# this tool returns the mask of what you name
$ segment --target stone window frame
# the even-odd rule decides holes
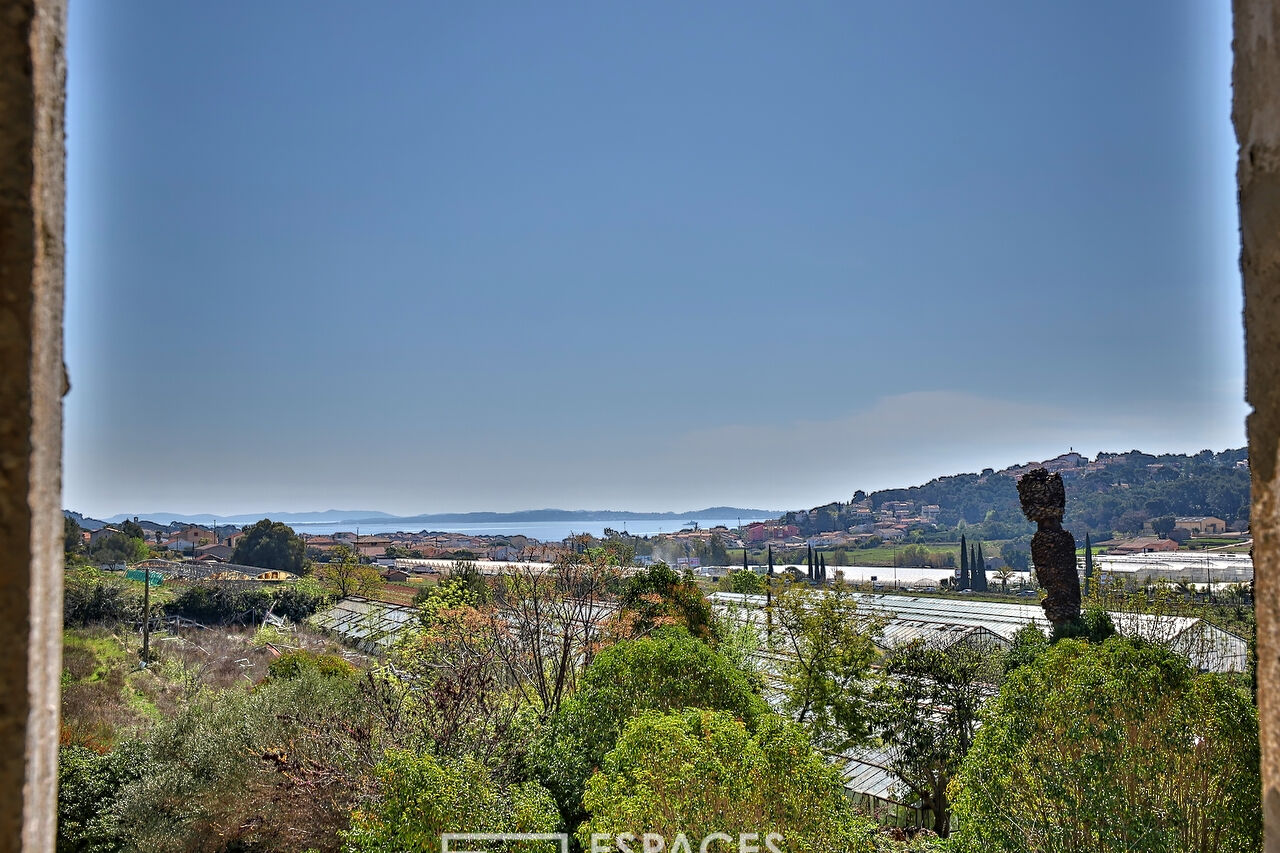
[[[0,173],[0,637],[7,653],[0,656],[0,852],[55,850],[62,607],[61,488],[62,397],[68,388],[62,355],[65,155],[64,145],[66,0],[0,0],[5,26],[0,32],[0,143],[5,154]],[[1280,853],[1280,466],[1280,149],[1280,1],[1234,0],[1233,120],[1239,145],[1237,176],[1245,305],[1247,402],[1253,407],[1248,419],[1258,630],[1258,683],[1265,849]]]

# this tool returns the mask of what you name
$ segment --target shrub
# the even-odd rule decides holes
[[[327,678],[304,666],[296,678],[273,679],[246,693],[235,690],[203,693],[174,718],[158,726],[145,743],[146,772],[122,786],[113,807],[127,840],[126,849],[171,853],[194,850],[338,849],[338,836],[358,798],[368,792],[365,767],[372,731],[368,711],[358,703],[355,679]]]
[[[182,589],[166,607],[166,612],[207,624],[254,624],[260,621],[272,605],[272,592],[263,586],[253,585],[206,583],[197,583]]]
[[[1093,853],[1179,851],[1242,853],[1259,849],[1261,828],[1257,715],[1247,695],[1216,674],[1196,675],[1182,658],[1150,644],[1114,638],[1100,644],[1065,639],[1014,670],[987,714],[961,770],[955,810],[960,822],[958,849],[998,853],[1089,851]]]
[[[272,661],[268,666],[269,677],[273,679],[293,679],[301,677],[306,671],[313,671],[320,676],[326,678],[338,677],[343,678],[354,676],[357,672],[356,667],[338,655],[317,653],[306,650],[288,651]]]
[[[330,597],[319,583],[310,578],[302,578],[298,581],[274,587],[272,591],[272,601],[271,605],[273,613],[294,622],[300,622],[317,612],[329,603]]]
[[[141,777],[146,770],[145,753],[141,745],[135,742],[126,742],[112,752],[102,754],[81,746],[63,746],[59,752],[59,765],[57,849],[60,853],[111,853],[126,849],[126,836],[115,807],[116,799],[122,786]]]
[[[694,850],[710,832],[726,833],[736,841],[744,833],[757,833],[759,849],[765,849],[765,834],[778,833],[777,846],[789,850],[821,851],[873,851],[875,826],[854,813],[837,772],[811,746],[803,729],[772,714],[763,719],[754,735],[729,713],[692,709],[677,713],[646,712],[633,719],[586,787],[584,804],[591,817],[577,830],[582,849],[590,849],[593,832],[611,836],[623,833],[661,835],[672,848],[682,832]]]
[[[82,626],[90,624],[116,624],[140,618],[143,610],[141,585],[91,567],[82,567],[68,570],[65,575],[64,586],[64,623],[69,626]]]
[[[442,832],[554,832],[560,823],[550,793],[534,782],[504,786],[494,781],[487,767],[472,757],[444,758],[404,751],[390,751],[376,770],[380,791],[372,805],[353,814],[350,828],[343,833],[348,850],[387,853],[410,851],[433,853],[440,850]],[[529,851],[554,851],[559,849],[553,841],[521,847]]]

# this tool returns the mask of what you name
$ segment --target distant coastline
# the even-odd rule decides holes
[[[284,512],[246,513],[224,516],[207,513],[121,513],[101,520],[106,523],[116,523],[135,517],[163,524],[174,522],[204,523],[251,524],[266,518],[292,525],[342,525],[368,527],[376,525],[383,528],[399,524],[408,525],[404,530],[421,529],[435,525],[492,526],[517,526],[529,523],[559,522],[666,521],[675,523],[670,529],[678,529],[686,520],[725,520],[770,519],[780,517],[782,511],[722,506],[716,506],[682,512],[644,512],[609,510],[534,509],[510,512],[431,513],[405,516],[398,516],[374,510],[331,510],[312,512]]]
[[[434,533],[505,537],[524,536],[544,542],[558,542],[575,535],[588,534],[597,538],[604,538],[606,529],[611,528],[636,536],[650,536],[674,533],[694,522],[701,528],[708,529],[721,525],[732,528],[738,526],[739,516],[731,518],[713,517],[695,513],[667,515],[653,518],[602,518],[589,515],[567,519],[541,520],[520,520],[504,519],[499,522],[474,521],[470,523],[439,521],[415,524],[401,520],[373,520],[357,524],[326,522],[285,522],[298,533],[310,535],[331,535],[341,532],[357,532],[363,537],[402,533]],[[742,515],[742,525],[755,521],[766,521],[777,516]]]

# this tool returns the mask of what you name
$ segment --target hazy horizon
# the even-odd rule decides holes
[[[385,5],[354,15],[344,3],[106,4],[72,0],[68,30],[67,395],[63,506],[97,518],[146,507],[227,514],[359,505],[399,515],[557,507],[665,511],[712,506],[804,508],[874,490],[1079,451],[1196,452],[1245,444],[1234,138],[1230,123],[1231,9],[1193,2],[1035,6],[996,2],[918,7],[841,4]]]
[[[868,493],[887,489],[908,488],[921,485],[940,477],[977,473],[989,468],[997,471],[1033,462],[1046,461],[1060,454],[1049,455],[1019,460],[999,465],[985,465],[975,468],[935,473],[909,482],[894,482],[871,486],[857,486],[840,496],[830,496],[808,503],[770,508],[765,505],[728,502],[703,503],[681,507],[584,506],[580,507],[554,505],[517,507],[509,509],[476,508],[393,511],[380,506],[351,506],[347,509],[338,509],[336,504],[322,506],[280,507],[270,510],[254,507],[213,512],[202,509],[176,509],[171,506],[155,512],[130,508],[101,513],[86,512],[73,506],[63,508],[87,517],[104,519],[125,515],[160,521],[163,516],[197,516],[206,515],[226,520],[239,516],[258,515],[264,517],[333,512],[345,513],[351,518],[362,512],[384,513],[396,519],[430,515],[462,515],[472,513],[487,513],[504,514],[549,511],[570,513],[595,512],[665,513],[692,516],[703,510],[726,507],[773,512],[808,509],[834,501],[846,501],[859,489]],[[1135,447],[1117,448],[1100,450],[1120,453],[1136,450],[1157,455],[1164,453],[1192,454],[1207,449],[1216,453],[1236,447],[1216,447],[1182,451]],[[1091,459],[1096,458],[1097,452],[1087,453],[1077,447],[1075,451]]]

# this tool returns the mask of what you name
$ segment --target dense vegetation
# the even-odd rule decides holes
[[[1258,844],[1256,715],[1243,681],[1191,672],[1184,660],[1156,646],[1096,635],[1053,642],[1032,628],[1010,650],[908,643],[885,649],[882,620],[861,612],[848,588],[776,581],[768,618],[751,623],[745,613],[712,609],[693,579],[662,566],[624,577],[617,552],[590,549],[565,559],[549,574],[528,566],[490,579],[464,563],[417,598],[419,619],[381,660],[365,660],[305,631],[225,627],[171,638],[144,670],[135,663],[136,584],[99,573],[73,576],[75,627],[67,636],[58,849],[104,851],[438,851],[444,832],[567,832],[582,851],[630,834],[638,851],[646,834],[691,853],[715,831],[730,838],[709,849],[764,846],[770,832],[778,849],[807,851],[998,850],[1243,850]],[[920,801],[946,842],[926,833],[910,841],[883,830],[846,797],[832,753],[876,745],[899,780],[904,801]],[[249,601],[192,587],[161,606],[205,607],[206,618],[235,623]],[[1212,790],[1215,803],[1196,803],[1188,791]],[[556,849],[531,842],[521,850]]]
[[[1067,639],[1016,670],[988,711],[957,785],[961,849],[1014,853],[1046,851],[1170,851],[1240,853],[1258,850],[1261,817],[1257,771],[1259,759],[1257,716],[1246,694],[1215,676],[1193,674],[1183,660],[1158,647],[1113,638],[1098,645]]]
[[[243,530],[243,535],[236,543],[230,562],[243,565],[286,571],[296,574],[302,574],[307,569],[306,548],[304,540],[285,524],[264,519]]]

